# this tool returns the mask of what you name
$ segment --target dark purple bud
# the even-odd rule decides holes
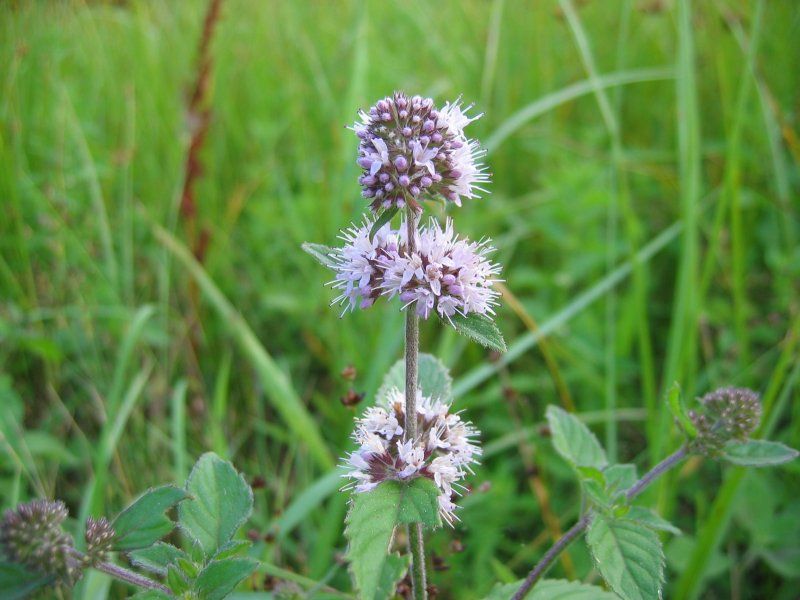
[[[411,186],[409,190],[412,195],[414,196],[418,196],[420,192],[420,188],[416,186]]]
[[[405,119],[407,119],[408,115],[409,114],[407,110],[400,110],[399,113],[399,117],[404,120]]]
[[[388,112],[383,112],[381,116],[382,120],[385,122],[391,121],[392,118],[390,113]]]
[[[396,98],[395,102],[397,106],[401,108],[405,108],[407,105],[407,99],[406,97],[402,95],[398,95]]]
[[[456,281],[456,277],[452,274],[447,274],[442,277],[442,282],[446,285],[451,285],[455,283]]]
[[[433,184],[433,180],[429,177],[425,176],[423,177],[422,177],[420,181],[420,185],[425,188],[429,187]]]
[[[371,175],[369,175],[361,177],[360,181],[361,181],[362,185],[371,186],[375,184],[376,182],[375,177]]]
[[[418,115],[414,115],[412,118],[412,122],[414,123],[418,123],[421,121],[421,117]]]
[[[369,169],[371,167],[373,160],[367,157],[360,157],[357,161],[358,165],[365,169]]]
[[[457,149],[462,148],[463,144],[460,140],[456,139],[453,139],[451,143],[452,148]]]
[[[389,182],[385,184],[384,189],[387,192],[393,191],[394,187],[393,183]]]
[[[430,141],[430,137],[426,135],[424,135],[419,138],[420,143],[424,146],[427,146]]]
[[[396,206],[401,209],[405,207],[405,202],[402,198],[398,197],[396,200]]]
[[[432,176],[433,180],[438,183],[439,182],[442,180],[442,176],[438,173],[434,173]]]
[[[408,176],[407,175],[403,175],[399,177],[398,182],[401,186],[406,187],[410,184],[410,180]]]
[[[366,198],[370,198],[374,196],[375,193],[373,189],[368,188],[362,191],[362,197]]]
[[[430,133],[434,130],[435,126],[435,125],[434,121],[429,119],[424,122],[423,126],[423,130],[428,133]]]
[[[388,111],[390,107],[388,102],[384,99],[377,102],[377,109],[382,112],[384,112]]]
[[[439,114],[437,110],[432,110],[430,113],[430,117],[433,119],[437,119]]]
[[[402,131],[403,135],[406,137],[410,137],[412,134],[412,129],[409,127],[404,127]]]
[[[455,169],[454,169],[449,172],[448,176],[452,179],[456,179],[461,178],[462,174],[459,170]]]
[[[455,296],[460,296],[463,294],[463,290],[461,286],[457,284],[453,284],[448,287],[449,294]]]
[[[398,156],[394,162],[396,169],[400,172],[405,172],[408,167],[408,162],[404,156]]]
[[[356,135],[361,139],[367,139],[369,135],[369,133],[366,128],[360,128],[356,130]]]
[[[386,173],[382,173],[379,175],[379,179],[381,183],[387,183],[390,179],[390,175]]]
[[[441,143],[443,139],[443,136],[438,132],[434,132],[431,138],[434,143]]]
[[[384,191],[381,189],[379,189],[375,191],[374,196],[377,199],[379,199],[383,197],[384,195]]]
[[[400,294],[400,297],[401,301],[407,303],[412,301],[416,299],[416,294],[412,291],[405,291]]]

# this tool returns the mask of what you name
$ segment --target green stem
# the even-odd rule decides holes
[[[408,307],[406,311],[405,334],[405,365],[406,369],[405,392],[405,439],[415,439],[417,434],[416,408],[419,344],[419,319],[414,307]],[[421,523],[411,523],[408,529],[409,544],[412,557],[412,574],[413,594],[415,600],[427,600],[424,543]],[[416,235],[418,215],[410,206],[407,211],[407,244],[409,255],[416,251]]]

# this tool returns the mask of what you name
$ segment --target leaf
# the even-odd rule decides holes
[[[251,547],[252,543],[247,540],[232,540],[221,547],[213,557],[214,560],[219,560],[233,557],[242,553]]]
[[[722,459],[739,466],[761,467],[772,466],[788,462],[797,457],[800,453],[796,450],[778,442],[763,440],[750,440],[743,442],[728,442],[723,449]]]
[[[591,467],[602,470],[608,465],[605,452],[593,433],[575,416],[554,405],[547,407],[546,416],[551,433],[554,447],[558,453],[575,467]]]
[[[185,575],[177,565],[169,565],[167,572],[167,585],[175,595],[179,595],[189,590],[189,584],[186,579]]]
[[[210,557],[229,541],[250,515],[253,503],[253,497],[251,488],[231,464],[213,453],[203,454],[193,468],[187,481],[186,490],[192,497],[179,505],[179,519],[182,530],[190,537],[197,542],[206,557]]]
[[[321,265],[333,270],[337,270],[337,264],[331,257],[335,250],[327,246],[320,244],[305,242],[300,246],[303,250],[317,260]]]
[[[592,467],[577,467],[576,469],[581,479],[582,488],[584,492],[597,506],[608,507],[613,503],[613,500],[607,491],[607,487],[606,478],[603,472],[596,468]]]
[[[418,360],[418,385],[423,395],[444,401],[450,401],[452,397],[452,379],[447,368],[439,359],[429,354],[421,353]],[[387,373],[379,390],[377,398],[384,399],[394,387],[403,391],[405,387],[405,361],[401,359],[395,363]]]
[[[601,515],[597,515],[589,526],[586,538],[597,568],[612,590],[625,600],[650,600],[661,597],[661,589],[664,576],[664,554],[658,535],[650,529],[636,522],[624,519],[610,520]]]
[[[678,383],[675,381],[668,391],[668,405],[673,416],[677,421],[682,429],[690,439],[694,439],[697,434],[696,427],[689,416],[682,399],[681,390]]]
[[[148,547],[135,550],[128,553],[128,557],[133,565],[143,569],[162,576],[166,575],[168,566],[175,563],[180,558],[188,558],[185,552],[178,548],[165,542],[160,541]]]
[[[30,571],[20,565],[13,563],[0,561],[0,588],[3,600],[19,600],[27,598],[37,590],[53,582],[55,577],[51,575],[45,575]]]
[[[360,598],[367,600],[382,600],[394,591],[394,585],[403,575],[407,567],[407,559],[389,552],[396,525],[415,522],[431,527],[438,525],[440,521],[438,510],[438,488],[430,479],[418,478],[407,484],[392,480],[383,482],[370,492],[354,494],[346,520],[345,534],[349,541],[347,556]]]
[[[471,313],[467,316],[455,314],[449,319],[442,319],[446,322],[451,323],[457,332],[470,338],[482,345],[490,349],[503,353],[507,352],[507,347],[502,335],[492,319],[483,314]]]
[[[617,596],[598,587],[574,581],[545,579],[538,582],[526,596],[526,600],[618,600]],[[522,580],[509,584],[496,584],[484,600],[510,600],[522,584]]]
[[[253,573],[259,562],[249,558],[229,558],[210,562],[200,573],[194,586],[201,600],[221,600],[231,593],[240,582]]]
[[[635,484],[638,478],[636,466],[632,464],[617,464],[609,466],[605,469],[604,474],[606,481],[607,490],[611,493],[615,493],[624,492]]]
[[[375,235],[386,223],[390,222],[399,209],[397,206],[393,206],[384,210],[375,222],[371,228],[369,234],[369,239],[372,240]]]
[[[187,495],[185,491],[173,485],[166,485],[150,489],[136,499],[116,517],[112,525],[115,531],[114,550],[125,551],[143,548],[150,546],[172,531],[174,527],[174,522],[163,513],[186,498]]]
[[[626,519],[638,522],[654,530],[663,531],[677,535],[682,535],[682,531],[674,525],[653,511],[647,508],[639,506],[632,506],[625,516]]]
[[[163,592],[156,590],[143,590],[138,592],[131,596],[131,600],[169,600],[171,597]]]

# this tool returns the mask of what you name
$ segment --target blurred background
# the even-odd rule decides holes
[[[39,0],[3,2],[0,15],[0,507],[41,495],[64,498],[74,518],[115,512],[145,487],[183,478],[196,456],[209,449],[231,459],[256,487],[256,511],[247,527],[258,558],[270,565],[245,588],[315,598],[321,584],[349,592],[342,533],[346,502],[334,465],[347,449],[354,416],[371,402],[385,372],[402,354],[402,316],[388,303],[340,319],[325,282],[332,277],[299,247],[306,240],[336,246],[338,231],[367,211],[357,183],[356,138],[348,128],[358,111],[395,89],[431,96],[439,103],[461,97],[485,115],[468,131],[487,147],[492,195],[449,211],[465,236],[494,238],[507,283],[497,322],[511,348],[501,359],[433,321],[422,325],[422,346],[453,369],[457,402],[480,429],[486,454],[460,510],[461,523],[431,536],[431,580],[442,598],[481,598],[495,582],[520,579],[579,512],[579,492],[566,464],[553,453],[541,423],[548,403],[580,413],[617,460],[637,463],[641,473],[681,443],[663,400],[674,381],[689,400],[722,385],[750,386],[764,395],[763,435],[800,446],[800,203],[800,7],[794,0],[683,0],[312,2],[225,0],[84,2]],[[796,598],[800,571],[800,463],[746,473],[711,462],[691,461],[641,499],[685,531],[666,540],[667,598]],[[584,545],[577,542],[550,575],[597,581]],[[126,592],[95,573],[74,593],[77,598],[122,597]]]

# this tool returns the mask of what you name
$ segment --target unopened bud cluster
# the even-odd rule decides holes
[[[104,517],[96,518],[90,516],[87,520],[84,534],[86,543],[86,554],[89,564],[94,565],[107,560],[113,543],[115,533],[109,521]]]
[[[455,518],[453,497],[457,494],[458,482],[464,478],[481,452],[473,439],[478,433],[471,423],[463,421],[459,414],[450,412],[450,404],[418,394],[416,409],[417,438],[405,439],[404,434],[406,422],[404,395],[396,388],[391,390],[382,406],[370,407],[358,421],[354,437],[360,448],[348,457],[349,471],[346,476],[354,480],[351,486],[357,492],[368,492],[385,480],[408,481],[422,476],[434,481],[441,491],[438,500],[441,517],[451,524]]]
[[[696,429],[696,436],[691,443],[695,452],[709,456],[717,456],[728,441],[745,441],[759,424],[761,415],[761,403],[758,394],[749,389],[726,387],[707,394],[699,400],[701,407],[699,411],[690,411],[689,415]]]
[[[22,565],[36,572],[55,576],[56,582],[71,586],[80,578],[81,573],[78,562],[72,557],[73,543],[71,537],[62,530],[62,525],[68,514],[67,508],[62,501],[33,500],[6,511],[0,527],[0,551],[8,560]]]
[[[346,246],[334,250],[330,257],[336,265],[336,276],[331,284],[342,292],[334,301],[345,305],[345,309],[368,308],[381,296],[398,297],[405,308],[412,307],[420,317],[427,318],[434,312],[447,320],[457,314],[493,314],[499,293],[493,288],[500,270],[498,265],[488,260],[487,255],[493,251],[488,240],[473,242],[460,238],[454,233],[451,220],[442,228],[434,219],[415,233],[414,251],[409,251],[406,225],[404,221],[397,231],[386,224],[370,237],[372,223],[368,220],[361,227],[354,226],[341,234]]]
[[[441,109],[436,108],[432,99],[418,96],[409,97],[399,91],[377,102],[369,111],[360,113],[361,121],[352,127],[360,139],[358,163],[364,172],[359,179],[363,197],[371,201],[371,208],[376,212],[385,208],[410,206],[416,210],[420,209],[418,201],[423,194],[429,197],[440,196],[460,206],[462,198],[471,198],[486,190],[480,186],[489,181],[489,176],[479,159],[485,153],[477,141],[466,138],[464,127],[481,116],[467,117],[470,106],[463,109],[459,101],[448,103]]]

